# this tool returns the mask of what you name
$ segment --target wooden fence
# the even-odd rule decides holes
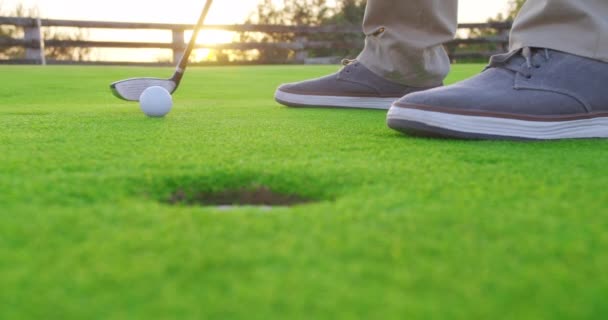
[[[13,17],[0,17],[0,24],[22,28],[24,37],[19,39],[0,36],[0,48],[18,47],[25,48],[25,58],[16,60],[0,60],[0,63],[22,63],[37,64],[56,63],[83,63],[85,62],[48,61],[44,55],[44,47],[75,48],[91,48],[170,49],[173,53],[173,60],[177,61],[181,56],[185,48],[185,32],[193,29],[194,25],[184,24],[137,23],[121,22],[85,21],[40,19]],[[204,26],[202,30],[216,30],[236,32],[277,33],[294,34],[298,40],[294,42],[253,42],[218,44],[200,44],[197,48],[224,50],[246,50],[272,48],[279,48],[292,50],[296,53],[293,63],[302,63],[306,61],[308,51],[313,49],[350,48],[360,48],[363,43],[320,41],[307,40],[309,35],[332,34],[352,35],[361,33],[361,27],[320,26],[246,25],[210,25]],[[43,28],[60,27],[87,29],[146,30],[162,30],[172,33],[172,42],[166,43],[102,41],[80,40],[56,40],[43,38]],[[500,51],[506,51],[508,44],[508,32],[511,23],[474,23],[459,25],[459,29],[490,29],[497,30],[498,36],[491,37],[455,39],[445,45],[452,59],[485,58]],[[490,45],[496,49],[493,50],[460,51],[457,49],[475,44]],[[108,63],[101,60],[87,63],[102,64]]]

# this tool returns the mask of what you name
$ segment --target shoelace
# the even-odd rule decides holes
[[[351,64],[355,63],[358,61],[355,59],[343,59],[341,62],[341,63],[343,66],[347,66]]]
[[[351,73],[352,68],[349,68],[349,66],[352,66],[357,67],[358,65],[358,61],[355,59],[344,59],[340,62],[343,66],[342,71],[340,72]]]
[[[532,76],[531,69],[536,68],[540,68],[542,64],[535,64],[534,59],[535,55],[541,51],[544,51],[544,57],[545,61],[549,61],[551,57],[548,49],[538,49],[527,47],[522,48],[521,56],[525,58],[526,64],[525,68],[517,65],[510,64],[510,59],[502,60],[492,60],[487,68],[500,68],[504,69],[520,74],[529,80]]]

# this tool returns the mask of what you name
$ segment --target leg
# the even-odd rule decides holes
[[[479,75],[454,85],[409,95],[394,104],[388,116],[388,123],[391,128],[410,133],[448,137],[482,139],[555,139],[608,137],[608,92],[604,87],[608,80],[608,41],[605,36],[608,32],[608,2],[603,0],[528,0],[514,24],[512,35],[512,49],[510,53],[493,57],[485,71]]]
[[[608,2],[604,0],[533,0],[526,3],[516,20],[511,35],[511,48],[515,50],[525,47],[538,47],[547,48],[593,59],[602,60],[608,63]]]
[[[365,48],[358,59],[361,63],[380,76],[405,85],[416,87],[430,87],[440,85],[450,70],[450,62],[442,44],[453,39],[457,28],[458,0],[388,1],[368,1],[364,22],[364,31],[367,36]]]
[[[278,102],[288,106],[315,106],[388,109],[394,101],[406,94],[439,86],[449,71],[449,60],[441,44],[452,39],[456,30],[457,0],[369,0],[366,9],[364,30],[367,36],[365,48],[357,60],[348,63],[339,72],[322,78],[296,83],[283,85],[277,90],[275,98]]]

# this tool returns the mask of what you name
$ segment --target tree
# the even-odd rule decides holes
[[[55,60],[82,61],[87,60],[91,52],[90,48],[68,47],[47,47],[45,50],[45,57]],[[87,38],[87,34],[81,30],[77,30],[72,32],[62,32],[56,29],[47,29],[43,31],[45,39],[49,39],[65,41],[70,41],[83,40]]]
[[[513,22],[519,12],[527,0],[509,0],[509,7],[506,13],[499,13],[494,17],[487,20],[488,23],[496,23]],[[493,43],[487,44],[472,44],[460,45],[455,51],[478,52],[497,52],[505,51],[503,47]],[[479,28],[477,29],[473,29],[468,36],[470,38],[481,38],[504,37],[509,35],[504,33],[509,31],[507,30],[500,30],[492,28]],[[484,57],[481,61],[485,61]]]
[[[303,25],[316,26],[321,25],[322,21],[331,15],[331,9],[328,5],[326,0],[283,0],[282,5],[276,5],[274,0],[262,0],[257,7],[257,9],[249,18],[245,23],[250,24],[289,25]],[[283,43],[295,42],[297,35],[292,33],[268,33],[264,34],[245,32],[239,35],[240,42]],[[257,60],[263,62],[285,62],[293,58],[296,54],[293,50],[282,48],[268,48],[259,50]]]
[[[281,4],[277,5],[277,1],[269,0],[261,0],[257,8],[246,22],[250,24],[293,25],[316,26],[330,25],[345,26],[360,26],[363,18],[365,7],[365,0],[340,0],[336,1],[318,0],[283,0]],[[243,32],[237,36],[237,42],[287,43],[297,42],[299,35],[292,33],[271,33],[263,34],[248,32]],[[262,62],[286,62],[294,59],[296,53],[292,50],[283,48],[269,48],[257,50],[256,60]],[[363,35],[351,35],[347,36],[331,34],[317,34],[307,36],[308,41],[324,41],[359,42],[363,44]],[[341,49],[333,48],[331,49],[320,49],[308,50],[308,56],[314,57],[323,56],[348,56],[358,52],[361,48],[349,48]],[[242,59],[247,55],[242,53],[238,57]]]
[[[321,25],[331,25],[352,27],[361,28],[365,12],[366,0],[342,0],[337,3],[337,7],[333,15],[325,19]],[[354,46],[348,48],[336,49],[323,49],[315,50],[309,54],[312,56],[338,56],[348,58],[354,58],[359,54],[363,47],[365,36],[362,32],[354,34],[326,34],[322,40],[355,44]]]
[[[57,60],[75,60],[79,61],[86,60],[90,53],[90,48],[74,48],[48,47],[45,50],[45,56],[50,59]],[[55,28],[44,28],[43,33],[44,39],[63,40],[82,40],[86,38],[86,34],[79,30],[72,32],[61,31]],[[18,5],[12,10],[6,11],[0,6],[0,15],[18,17],[38,17],[40,12],[35,8],[27,8],[22,5]],[[7,59],[16,59],[25,57],[25,52],[24,48],[18,47],[10,47],[8,48],[0,48],[0,58]],[[23,30],[13,26],[0,26],[0,37],[15,38],[23,38]]]
[[[18,5],[14,10],[6,12],[2,7],[0,2],[0,15],[7,16],[12,16],[21,17],[33,15],[35,13],[33,9],[28,10],[24,7],[22,5]],[[25,52],[23,48],[17,47],[6,47],[4,48],[0,47],[0,58],[8,59],[13,58],[20,57],[24,56]],[[23,38],[23,32],[16,27],[12,26],[0,26],[0,37],[5,38]]]
[[[510,7],[503,21],[511,21],[515,20],[516,17],[519,12],[523,6],[525,4],[526,0],[510,0]]]

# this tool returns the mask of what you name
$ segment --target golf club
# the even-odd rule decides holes
[[[110,87],[114,95],[121,99],[129,101],[138,101],[143,91],[152,86],[159,86],[165,88],[169,93],[173,94],[177,89],[185,72],[191,54],[195,46],[198,35],[201,28],[211,7],[213,0],[207,0],[202,13],[193,31],[192,37],[172,77],[168,79],[154,78],[135,78],[113,82]]]

